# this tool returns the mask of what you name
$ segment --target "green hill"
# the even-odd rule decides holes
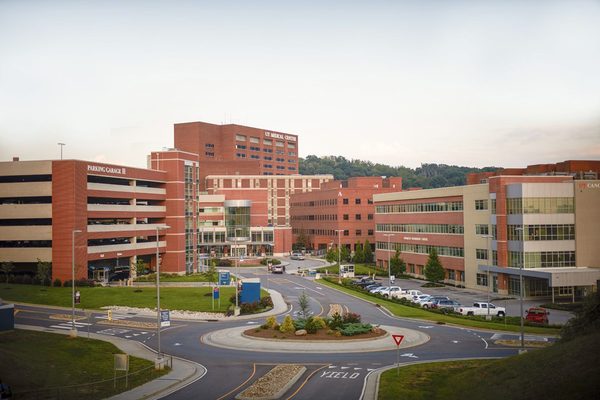
[[[330,156],[318,157],[314,155],[310,155],[305,158],[299,158],[299,174],[333,174],[336,179],[345,180],[351,177],[370,176],[401,176],[403,180],[403,189],[414,187],[433,188],[462,185],[466,184],[466,174],[474,172],[494,171],[499,168],[493,167],[479,168],[456,166],[451,166],[443,164],[423,164],[415,169],[399,166],[392,166],[360,160],[349,160],[341,156]]]

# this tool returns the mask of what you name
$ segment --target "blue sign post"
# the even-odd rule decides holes
[[[219,285],[222,286],[226,286],[230,285],[231,278],[230,273],[229,271],[219,271]]]
[[[218,307],[220,308],[221,303],[220,300],[220,291],[218,286],[217,286],[213,288],[212,297],[212,308],[214,311],[214,301],[217,300],[218,300]]]
[[[161,329],[163,327],[169,327],[170,325],[170,311],[168,310],[161,310],[160,315],[160,320],[161,320],[160,325]]]

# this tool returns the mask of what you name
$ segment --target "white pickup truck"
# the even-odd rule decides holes
[[[423,294],[421,291],[417,290],[406,290],[394,297],[401,299],[400,298],[408,299],[406,300],[414,301],[414,298],[418,296]]]
[[[472,307],[462,306],[458,307],[455,311],[463,315],[488,315],[488,304],[489,306],[489,315],[502,317],[505,316],[505,308],[496,306],[494,304],[485,302],[475,302]]]

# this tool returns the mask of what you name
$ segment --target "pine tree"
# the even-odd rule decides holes
[[[434,247],[430,252],[429,257],[424,269],[424,273],[427,280],[434,283],[443,280],[445,276],[445,272]]]
[[[361,243],[357,242],[355,246],[355,250],[354,257],[353,261],[356,263],[364,263],[364,253],[363,248]]]
[[[391,268],[391,274],[395,276],[399,276],[404,274],[406,271],[406,264],[404,261],[400,256],[400,250],[396,248],[396,252],[390,260]]]
[[[371,246],[368,240],[366,240],[364,244],[363,249],[364,262],[368,264],[373,263],[373,253],[371,247]]]

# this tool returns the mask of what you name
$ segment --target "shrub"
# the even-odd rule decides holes
[[[369,324],[355,323],[348,323],[343,326],[339,331],[344,336],[352,336],[370,332],[372,328],[373,327]]]
[[[300,318],[296,320],[293,320],[294,325],[296,330],[303,329],[305,329],[306,322],[308,322],[304,319]]]
[[[87,279],[81,279],[77,281],[76,280],[76,285],[80,287],[94,287],[95,285],[95,281]]]
[[[338,313],[335,313],[328,322],[328,325],[330,329],[334,330],[342,328],[343,324],[344,324],[342,316]]]
[[[316,323],[315,322],[313,317],[311,317],[306,320],[306,321],[304,329],[310,334],[315,334],[319,328],[318,324]]]
[[[63,283],[63,287],[72,287],[72,281],[70,280],[65,280]]]
[[[53,286],[56,287],[61,287],[62,285],[62,281],[58,278],[56,278],[53,283]]]
[[[269,316],[266,320],[266,321],[264,325],[269,328],[272,329],[277,323],[275,316]]]
[[[279,328],[279,330],[283,333],[289,332],[293,332],[295,331],[295,327],[292,319],[290,315],[286,315],[283,322]]]
[[[220,258],[222,259],[217,259],[216,262],[217,266],[222,267],[231,267],[233,264],[232,260],[224,258]]]
[[[259,303],[261,308],[265,309],[266,308],[272,308],[273,306],[273,302],[270,296],[266,296],[266,297],[261,298]]]
[[[25,284],[32,284],[32,277],[28,275],[23,275],[22,279],[22,283]]]
[[[344,324],[351,323],[360,323],[361,321],[361,317],[359,314],[355,313],[346,313],[343,318],[343,322]]]
[[[313,318],[313,321],[317,327],[317,329],[323,329],[327,327],[326,323],[324,319],[318,316]]]
[[[240,312],[243,314],[249,314],[254,313],[258,310],[259,304],[258,302],[255,302],[251,303],[241,303],[240,306]]]
[[[281,261],[277,259],[273,258],[263,258],[260,262],[261,265],[266,266],[270,261],[272,265],[280,265],[281,263]]]

